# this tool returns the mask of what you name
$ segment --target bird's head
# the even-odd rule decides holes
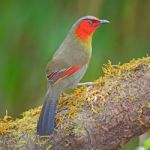
[[[86,16],[81,18],[74,24],[75,34],[80,40],[84,42],[88,41],[88,38],[89,40],[92,36],[94,32],[101,24],[106,24],[110,22],[107,20],[101,20],[93,16]]]

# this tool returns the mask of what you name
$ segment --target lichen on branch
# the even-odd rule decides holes
[[[21,119],[14,119],[9,116],[7,112],[4,118],[0,119],[0,148],[14,149],[19,148],[27,149],[28,147],[32,147],[32,149],[43,149],[47,148],[58,149],[98,149],[113,150],[120,147],[131,139],[131,138],[139,135],[150,129],[150,57],[144,57],[144,58],[133,60],[128,63],[121,65],[112,65],[110,61],[103,68],[104,75],[95,81],[94,80],[93,85],[87,87],[84,86],[77,88],[71,93],[62,93],[57,110],[56,125],[55,134],[49,137],[41,138],[36,135],[36,124],[40,113],[41,107],[31,109],[23,113]]]

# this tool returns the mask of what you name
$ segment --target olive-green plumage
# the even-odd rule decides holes
[[[65,90],[68,89],[75,87],[80,81],[84,75],[86,71],[91,57],[92,49],[91,43],[92,41],[92,36],[95,30],[100,24],[104,23],[108,23],[108,21],[106,20],[99,20],[98,18],[91,16],[86,16],[81,18],[80,18],[72,27],[65,39],[55,53],[52,59],[48,64],[46,68],[46,74],[49,84],[49,86],[47,94],[46,99],[44,102],[37,127],[37,134],[42,135],[48,135],[52,134],[54,130],[55,118],[56,108],[60,93]]]

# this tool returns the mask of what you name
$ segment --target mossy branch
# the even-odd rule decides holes
[[[121,147],[132,138],[142,134],[150,129],[150,57],[145,57],[145,58],[134,60],[126,64],[114,66],[109,62],[104,69],[104,76],[94,82],[94,84],[88,87],[83,87],[77,88],[72,94],[62,94],[58,107],[57,120],[57,126],[54,135],[47,137],[40,137],[36,136],[36,125],[41,107],[30,110],[24,113],[22,119],[13,120],[7,113],[4,118],[0,120],[0,149],[47,149],[67,149],[94,150],[98,149],[103,150],[115,150]]]

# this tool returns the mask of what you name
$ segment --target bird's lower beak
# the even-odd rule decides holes
[[[100,20],[100,24],[106,24],[111,23],[107,20]]]

